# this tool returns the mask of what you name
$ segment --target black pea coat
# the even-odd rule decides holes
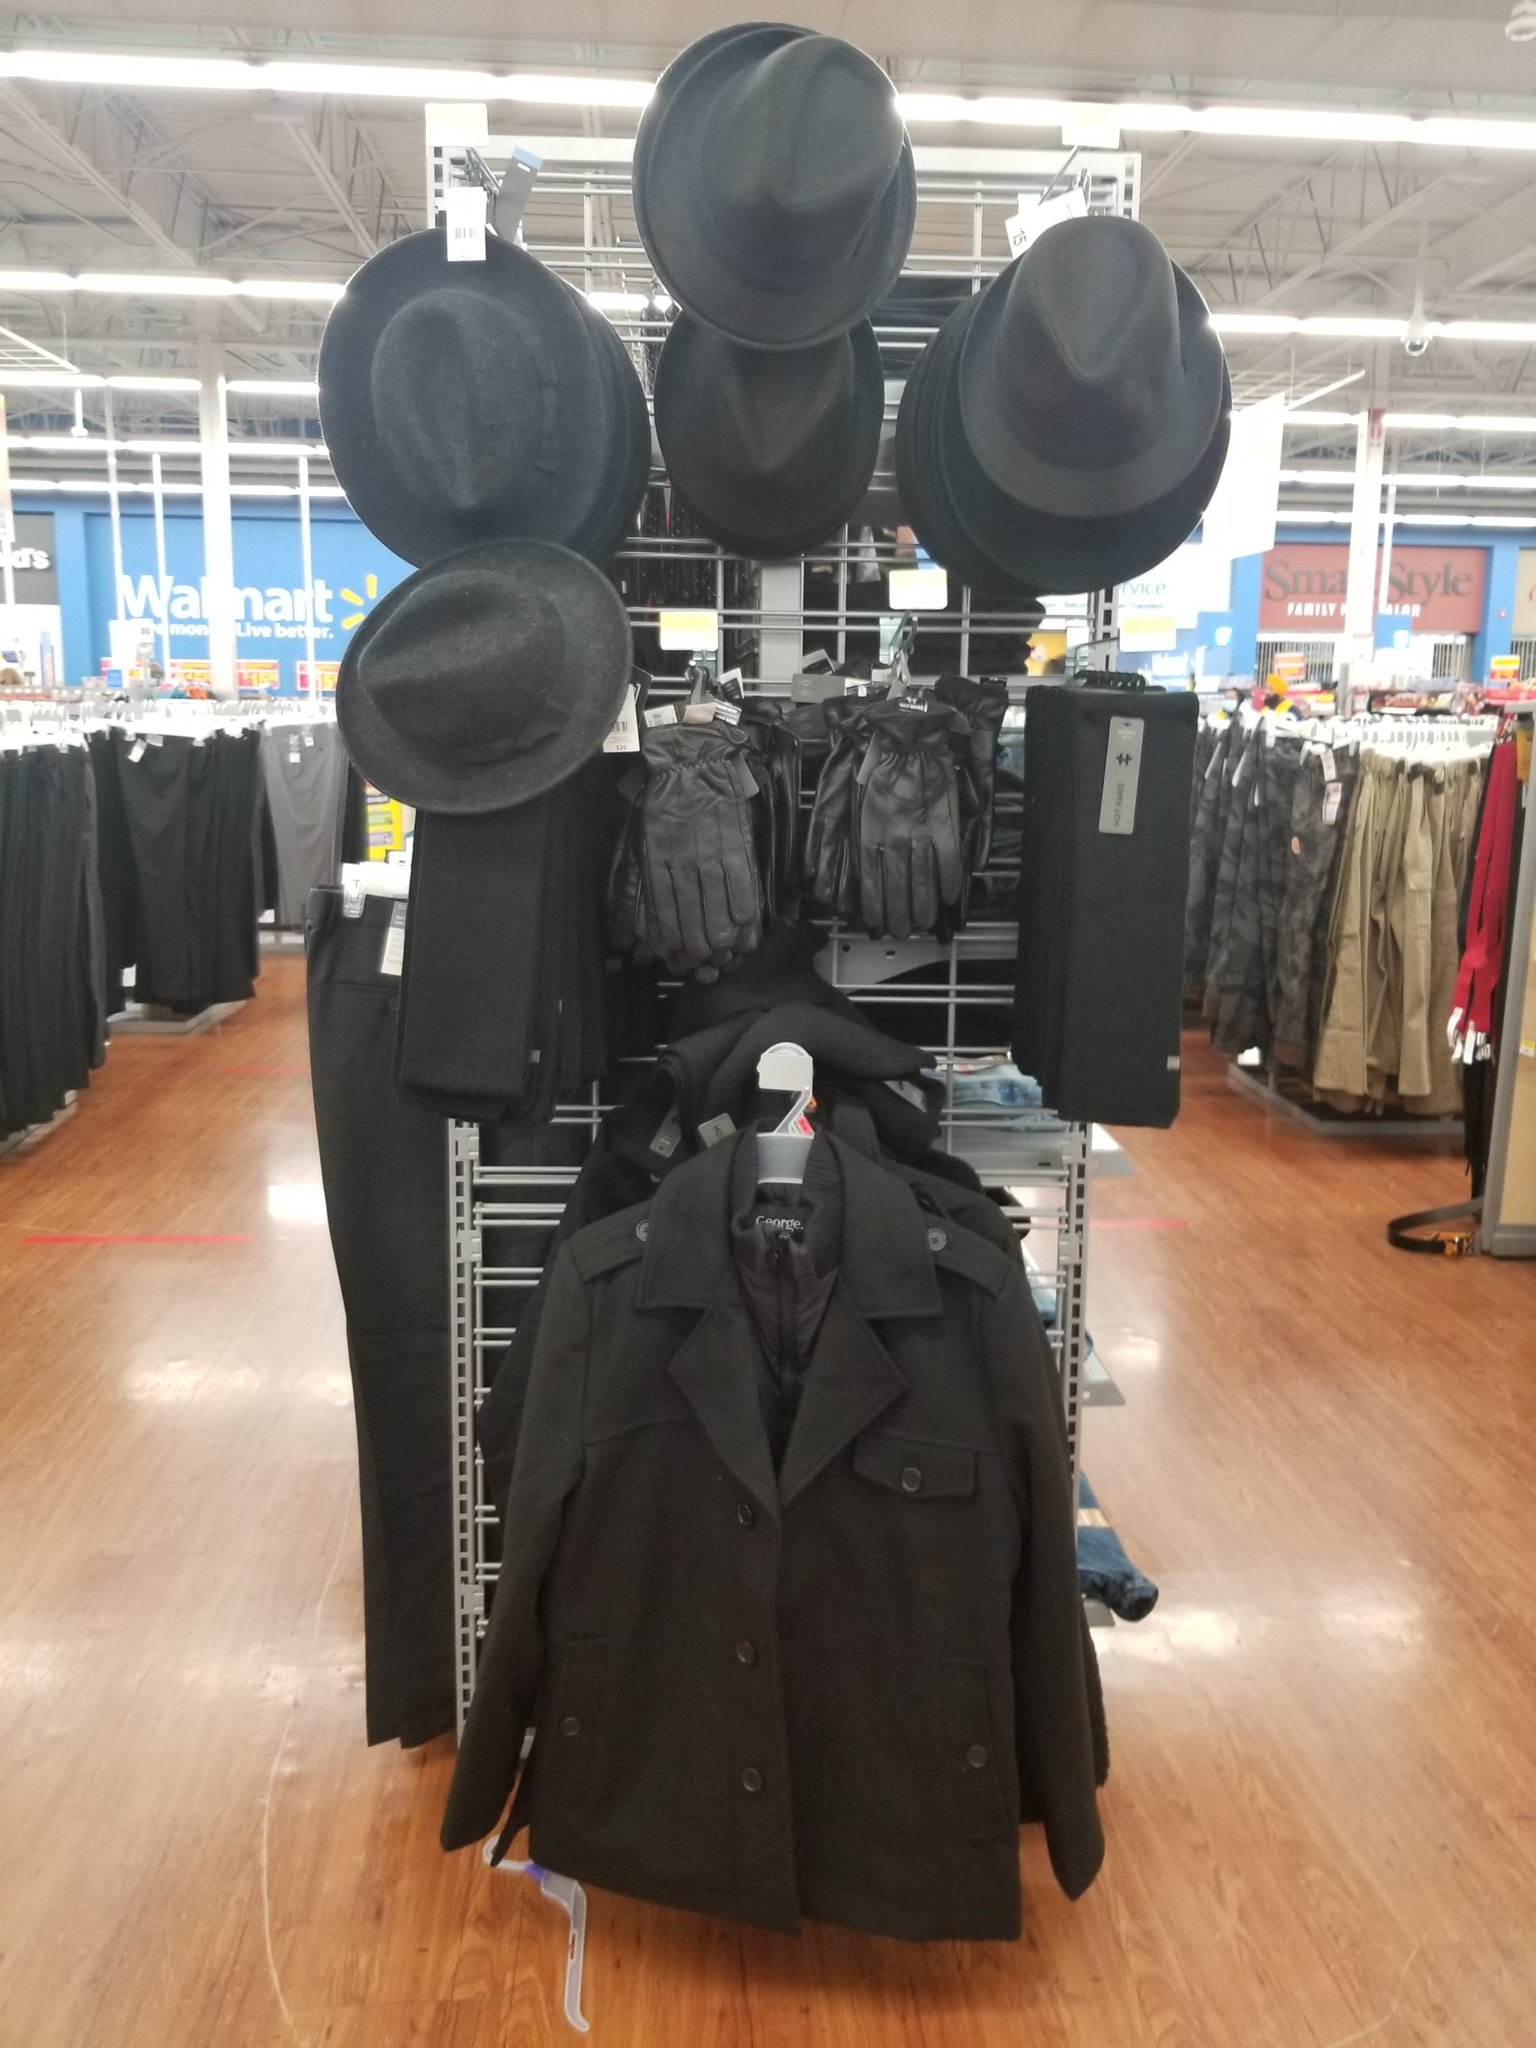
[[[636,1896],[786,1931],[808,1916],[909,1939],[1011,1939],[1021,1928],[1017,1835],[1021,1811],[1043,1815],[1053,1870],[1070,1896],[1086,1889],[1103,1858],[1069,1477],[1051,1360],[1018,1259],[923,1215],[910,1188],[834,1138],[821,1136],[841,1175],[838,1268],[779,1470],[775,1471],[758,1393],[759,1343],[730,1245],[731,1186],[745,1132],[670,1174],[650,1202],[581,1231],[561,1249],[542,1320],[507,1506],[506,1556],[442,1828],[447,1849],[477,1840],[502,1820],[529,1725],[538,1733],[508,1824],[529,1820],[531,1857],[569,1876]]]

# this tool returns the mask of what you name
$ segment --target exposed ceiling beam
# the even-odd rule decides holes
[[[366,257],[375,254],[380,244],[374,233],[358,212],[351,198],[301,117],[282,117],[281,124],[289,133],[300,156],[314,174],[349,230],[361,253]]]

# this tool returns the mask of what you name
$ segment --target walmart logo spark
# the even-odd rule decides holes
[[[343,585],[340,596],[355,608],[349,613],[343,615],[340,623],[344,629],[351,630],[361,623],[369,606],[376,600],[378,593],[378,581],[376,574],[368,573],[365,578],[365,595]]]

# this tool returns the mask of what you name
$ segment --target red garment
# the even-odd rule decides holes
[[[1515,743],[1510,741],[1495,746],[1490,763],[1488,791],[1476,850],[1466,946],[1462,956],[1448,1031],[1455,1056],[1466,1062],[1490,1057],[1505,948],[1518,785]]]

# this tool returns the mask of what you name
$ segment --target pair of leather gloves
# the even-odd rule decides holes
[[[805,865],[807,885],[820,903],[846,924],[862,925],[872,937],[933,936],[945,941],[965,924],[970,876],[989,856],[997,741],[1007,704],[1006,684],[942,676],[931,691],[916,699],[829,700],[825,707],[829,740],[808,828]]]
[[[610,876],[609,927],[611,944],[641,961],[659,960],[670,973],[712,980],[758,946],[766,916],[782,905],[796,888],[795,835],[799,804],[799,758],[795,738],[771,704],[753,704],[736,724],[718,715],[706,722],[648,725],[642,730],[640,771]]]

